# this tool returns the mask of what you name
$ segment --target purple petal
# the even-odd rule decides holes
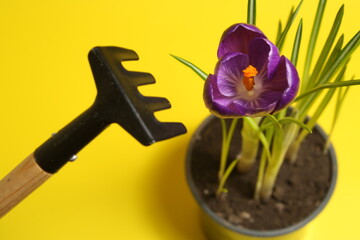
[[[262,116],[268,113],[273,112],[278,102],[281,97],[281,93],[277,95],[275,101],[272,95],[268,92],[263,93],[257,98],[251,101],[245,99],[240,96],[231,96],[233,97],[224,96],[220,91],[218,85],[219,80],[215,74],[215,76],[210,74],[207,79],[205,83],[204,92],[204,101],[207,108],[215,115],[222,118],[239,117],[247,116],[252,117]]]
[[[230,27],[223,33],[218,50],[218,57],[219,59],[227,53],[232,52],[240,52],[244,54],[248,54],[249,50],[249,45],[251,41],[255,38],[259,37],[266,38],[266,37],[258,28],[253,25],[245,24],[235,24]]]
[[[241,116],[256,117],[263,116],[269,113],[273,112],[276,106],[277,102],[270,103],[265,100],[264,102],[259,102],[260,98],[255,101],[249,101],[241,99],[238,99],[234,101],[233,100],[232,107],[236,109],[238,113],[238,118],[241,114]]]
[[[221,94],[218,88],[217,84],[217,80],[216,76],[209,74],[209,75],[205,83],[203,96],[206,107],[215,115],[219,117],[230,117],[238,115],[237,114],[237,113],[232,111],[229,107],[229,103],[230,105],[233,99],[226,97]]]
[[[249,61],[248,56],[240,53],[228,53],[221,58],[216,68],[215,73],[217,76],[217,80],[218,88],[221,94],[225,96],[232,97],[236,95],[238,91],[237,90],[239,85],[242,85],[243,73],[242,71],[249,65]]]
[[[282,92],[282,96],[278,103],[274,112],[278,111],[282,109],[292,102],[292,100],[296,97],[299,87],[299,77],[296,69],[292,63],[285,56],[281,56],[278,66],[274,74],[273,79],[271,79],[272,90]]]
[[[278,49],[274,44],[267,39],[261,38],[255,38],[250,42],[249,53],[249,61],[251,65],[255,67],[258,71],[259,77],[261,79],[267,79],[272,78],[278,64],[280,57]]]

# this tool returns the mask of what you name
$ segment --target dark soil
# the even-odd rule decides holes
[[[273,230],[289,226],[298,222],[307,216],[315,209],[316,209],[324,198],[330,186],[331,164],[328,154],[323,154],[322,148],[324,140],[314,129],[313,134],[309,134],[301,147],[298,159],[295,164],[290,164],[286,160],[280,171],[272,197],[269,201],[265,202],[255,201],[253,198],[257,173],[257,167],[254,167],[250,172],[241,175],[235,169],[227,181],[225,188],[228,189],[228,193],[219,198],[215,196],[215,192],[218,185],[217,176],[219,165],[221,142],[221,126],[220,122],[217,118],[213,118],[211,127],[210,124],[204,128],[201,136],[196,139],[192,154],[191,172],[195,185],[201,196],[215,213],[233,225],[255,230]],[[235,158],[238,153],[241,146],[240,133],[241,122],[235,132],[230,151],[228,162]]]

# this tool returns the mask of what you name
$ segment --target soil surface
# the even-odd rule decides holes
[[[215,196],[215,192],[218,185],[217,176],[219,165],[221,142],[221,125],[219,119],[213,118],[213,125],[203,128],[203,134],[194,141],[195,146],[192,155],[193,162],[190,167],[194,182],[199,193],[209,206],[216,214],[235,226],[241,226],[249,229],[258,230],[273,230],[289,226],[298,222],[307,216],[315,209],[316,209],[324,198],[330,186],[331,168],[331,164],[328,154],[323,154],[322,148],[324,140],[317,132],[316,129],[306,139],[301,147],[298,158],[295,164],[291,164],[286,161],[281,168],[272,197],[269,201],[265,202],[255,201],[253,198],[257,173],[257,165],[249,173],[239,174],[235,169],[227,181],[225,188],[229,191],[219,198]],[[241,146],[240,134],[241,124],[239,120],[238,128],[235,132],[230,151],[228,162],[235,158],[238,153]]]

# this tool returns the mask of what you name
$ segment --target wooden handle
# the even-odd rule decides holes
[[[34,158],[33,154],[31,154],[6,176],[0,181],[0,218],[3,216],[19,203],[38,187],[44,182],[52,175],[44,171],[39,167]]]

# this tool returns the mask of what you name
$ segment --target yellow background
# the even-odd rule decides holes
[[[203,235],[199,229],[197,208],[186,186],[184,174],[184,157],[189,139],[195,128],[209,114],[202,102],[203,81],[192,72],[170,57],[170,53],[192,61],[207,72],[212,72],[216,61],[216,52],[219,39],[223,31],[233,23],[246,21],[246,0],[224,0],[220,1],[188,0],[177,1],[159,0],[126,1],[122,0],[97,0],[9,1],[1,0],[0,8],[0,178],[7,173],[53,133],[57,131],[92,104],[96,91],[90,68],[86,57],[91,47],[111,45],[133,49],[140,55],[140,61],[126,63],[127,69],[150,72],[157,78],[157,84],[140,88],[144,94],[169,98],[173,108],[155,114],[161,121],[182,121],[187,127],[189,133],[145,148],[118,126],[113,125],[79,153],[77,161],[66,166],[0,221],[0,240],[44,239],[136,239],[159,240],[204,240]],[[339,160],[339,181],[333,198],[323,213],[308,228],[305,240],[360,239],[359,225],[360,171],[359,151],[360,115],[360,87],[354,87],[349,93],[333,138]],[[258,0],[257,24],[270,38],[274,40],[279,18],[286,21],[291,6],[299,1],[279,0]],[[348,41],[359,29],[359,1],[349,0],[329,0],[321,32],[326,35],[330,28],[338,8],[345,2],[345,15],[341,29]],[[303,44],[307,44],[317,1],[305,0],[300,13],[304,20],[304,35]],[[356,50],[346,77],[359,76],[360,53]],[[320,121],[328,131],[332,115],[329,109]],[[292,37],[286,43],[284,54],[291,55]],[[303,50],[299,64],[301,73],[304,56]],[[300,18],[297,18],[291,32],[292,36]],[[319,40],[321,47],[325,39],[324,35]]]

